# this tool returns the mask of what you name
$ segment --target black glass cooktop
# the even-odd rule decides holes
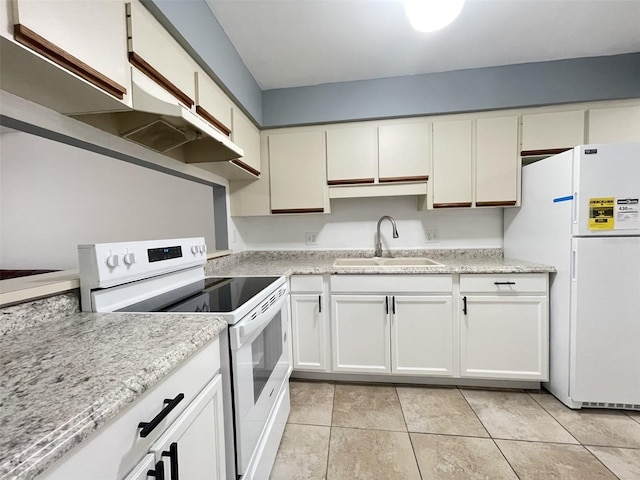
[[[120,312],[172,312],[195,313],[205,312],[226,313],[234,311],[279,279],[279,277],[209,277],[195,283],[172,290],[166,293],[128,306],[117,311]]]

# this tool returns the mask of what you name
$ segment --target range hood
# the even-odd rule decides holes
[[[227,161],[241,158],[244,154],[243,150],[232,142],[229,138],[191,110],[179,103],[175,97],[132,65],[132,82],[131,87],[132,111],[114,112],[74,115],[74,118],[161,153],[167,154],[188,163],[197,163]]]

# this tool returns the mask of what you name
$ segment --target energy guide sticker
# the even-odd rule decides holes
[[[604,197],[600,198],[589,198],[589,230],[613,230],[615,219],[614,215],[615,205],[615,197]]]
[[[633,229],[640,228],[640,205],[639,198],[617,198],[615,206],[615,229]]]

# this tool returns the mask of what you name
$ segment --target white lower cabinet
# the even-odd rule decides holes
[[[453,312],[451,295],[443,296],[419,296],[400,295],[392,297],[391,337],[392,373],[420,375],[447,376],[453,375]]]
[[[226,479],[223,411],[219,340],[215,339],[202,348],[173,372],[163,379],[109,423],[41,476],[42,480],[82,480],[90,478],[94,480],[150,480],[162,478],[166,480],[197,480],[201,479],[220,480]]]
[[[384,295],[332,295],[331,299],[333,370],[337,372],[384,373],[391,373],[390,344],[390,326],[388,312],[388,297]]]
[[[332,276],[331,283],[331,312],[333,372],[375,373],[449,376],[453,375],[453,330],[452,279],[451,275],[349,276]]]
[[[164,433],[151,448],[157,462],[163,461],[164,478],[168,480],[177,480],[181,478],[188,480],[196,480],[225,479],[225,461],[222,398],[222,386],[221,375],[218,375],[198,396],[181,415]]]
[[[290,280],[291,284],[290,303],[291,301],[292,347],[293,369],[309,371],[330,371],[329,334],[329,315],[327,309],[323,275],[293,275]]]
[[[462,308],[460,314],[460,376],[477,378],[543,381],[548,380],[549,332],[547,284],[548,274],[521,274],[519,275],[461,275]]]

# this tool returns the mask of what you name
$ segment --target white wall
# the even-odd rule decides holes
[[[7,269],[66,269],[77,268],[77,244],[90,243],[198,236],[204,236],[211,247],[215,246],[212,187],[27,133],[3,129],[0,138],[0,267]]]
[[[381,228],[384,249],[453,248],[502,248],[502,208],[441,210],[435,211],[417,211],[416,196],[356,199],[332,199],[332,213],[328,215],[295,215],[260,217],[233,217],[230,223],[230,246],[234,251],[253,250],[347,249],[374,249],[377,220],[384,215],[391,215],[396,221],[400,238],[393,240],[391,225],[385,220]],[[305,232],[318,232],[318,246],[305,245]],[[439,241],[435,243],[427,243],[425,229],[438,229]]]

